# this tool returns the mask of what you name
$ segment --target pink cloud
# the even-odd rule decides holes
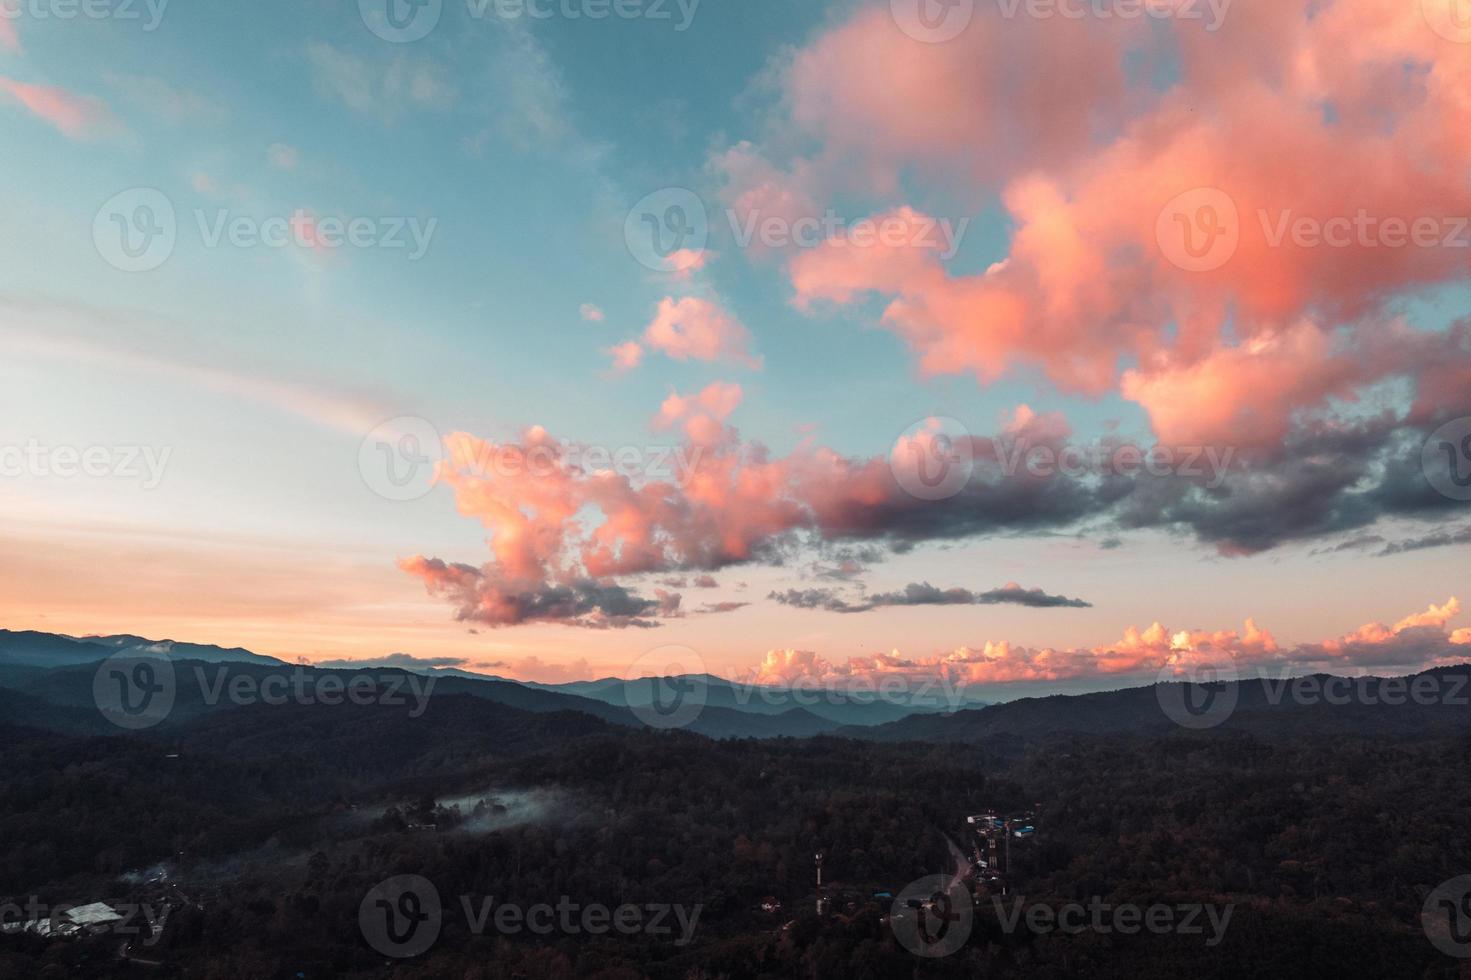
[[[1006,256],[982,274],[956,274],[931,249],[824,246],[793,255],[789,267],[798,307],[811,310],[877,295],[887,300],[881,323],[909,343],[926,374],[969,372],[985,383],[1016,370],[1039,369],[1061,390],[1096,395],[1117,391],[1146,405],[1161,437],[1280,443],[1294,418],[1398,373],[1443,392],[1471,377],[1466,365],[1361,356],[1390,302],[1465,275],[1464,248],[1404,243],[1416,223],[1450,236],[1471,205],[1463,164],[1471,148],[1471,59],[1450,57],[1415,5],[1388,0],[1328,4],[1291,0],[1232,12],[1228,29],[1210,33],[1191,21],[1025,19],[977,22],[950,44],[903,42],[882,10],[865,9],[796,53],[784,78],[787,126],[816,135],[820,149],[777,166],[764,148],[743,144],[715,159],[716,168],[735,175],[727,200],[777,198],[854,186],[879,195],[899,195],[907,172],[939,177],[955,200],[983,202],[998,190],[1014,231]],[[1229,235],[1217,261],[1191,268],[1185,233],[1205,243],[1211,215]],[[1140,75],[1175,62],[1174,81],[1162,88],[1126,84],[1124,66],[1132,61]],[[1192,206],[1172,215],[1173,199],[1193,190]],[[925,216],[903,206],[884,213],[917,221]],[[1035,77],[1065,77],[1067,86],[1036,85]],[[870,71],[881,50],[885,73]]]
[[[0,49],[14,53],[18,53],[22,50],[15,21],[9,17],[0,15]]]
[[[103,102],[93,97],[79,96],[59,88],[29,84],[0,76],[0,92],[26,108],[35,116],[69,137],[80,140],[100,139],[114,125],[114,121]]]
[[[1373,622],[1341,637],[1314,644],[1283,647],[1271,633],[1248,618],[1242,631],[1171,630],[1157,622],[1144,629],[1129,627],[1118,641],[1079,649],[1031,648],[997,640],[958,648],[928,657],[911,658],[896,651],[834,662],[808,650],[773,650],[741,680],[749,683],[791,685],[799,682],[820,687],[850,687],[859,682],[874,688],[884,679],[898,677],[912,682],[939,681],[956,686],[1073,680],[1122,675],[1152,676],[1164,672],[1186,676],[1194,665],[1233,666],[1240,679],[1302,670],[1389,667],[1412,670],[1464,661],[1464,652],[1454,648],[1471,638],[1471,629],[1447,633],[1446,623],[1460,612],[1459,602],[1454,598],[1397,622],[1393,627]]]
[[[603,310],[595,304],[589,303],[583,303],[579,308],[579,314],[583,320],[591,322],[603,322],[605,319],[605,314]]]
[[[758,369],[762,362],[749,352],[751,335],[741,322],[712,301],[698,297],[687,296],[679,299],[667,297],[660,301],[654,317],[645,331],[643,339],[648,346],[676,360],[727,361]]]
[[[638,343],[631,340],[608,349],[604,352],[611,356],[612,362],[611,368],[614,373],[621,373],[633,369],[641,363],[644,354],[643,347]]]
[[[714,382],[696,395],[682,396],[674,392],[662,404],[660,410],[651,423],[653,428],[660,431],[682,425],[692,445],[710,445],[719,441],[724,435],[723,423],[742,401],[743,391],[739,384]]]

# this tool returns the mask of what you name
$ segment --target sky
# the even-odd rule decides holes
[[[1000,693],[1108,687],[1209,659],[1257,669],[1402,672],[1467,659],[1466,560],[1471,539],[1471,12],[1462,0],[906,0],[796,4],[764,0],[392,0],[192,5],[140,0],[0,0],[0,627],[238,644],[293,661],[409,657],[545,682],[663,670],[670,663],[769,682],[942,675]]]

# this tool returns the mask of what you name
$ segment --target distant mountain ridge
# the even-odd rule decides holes
[[[1237,682],[1229,709],[1202,730],[1264,734],[1325,734],[1388,735],[1462,732],[1471,729],[1471,664],[1435,668],[1402,677],[1346,677],[1322,673],[1282,679],[1254,678]],[[1163,706],[1184,703],[1186,687],[1204,692],[1208,688],[1174,682],[1095,693],[1027,698],[945,715],[916,715],[880,726],[840,729],[836,735],[866,740],[968,742],[995,736],[1039,737],[1053,734],[1154,735],[1186,730]],[[1426,695],[1413,695],[1417,683]],[[1217,686],[1217,697],[1227,689]]]
[[[132,652],[138,655],[158,656],[176,660],[192,660],[212,663],[241,662],[283,664],[281,660],[244,649],[187,643],[167,639],[157,640],[126,634],[78,637],[34,631],[0,630],[0,665],[48,667],[95,662],[119,653]]]
[[[956,691],[933,691],[929,702],[907,703],[874,693],[742,685],[709,674],[629,681],[613,677],[556,684],[520,681],[451,668],[335,664],[331,667],[289,663],[243,649],[148,639],[128,634],[80,638],[40,632],[0,630],[0,722],[63,732],[112,733],[94,705],[93,682],[97,663],[119,652],[165,658],[176,665],[177,701],[166,726],[184,724],[239,706],[219,698],[222,675],[260,680],[283,669],[313,677],[371,675],[379,684],[422,684],[432,678],[434,694],[467,695],[482,702],[537,714],[575,712],[618,727],[641,728],[656,720],[648,710],[658,688],[692,690],[701,706],[684,729],[713,738],[751,738],[835,736],[874,741],[968,742],[999,736],[1024,739],[1059,734],[1160,734],[1192,728],[1263,734],[1318,734],[1397,735],[1471,731],[1471,665],[1442,667],[1399,678],[1348,678],[1322,674],[1290,679],[1243,680],[1234,691],[1229,712],[1210,726],[1183,725],[1163,707],[1167,699],[1182,703],[1205,688],[1159,684],[1086,694],[1060,694],[987,705],[942,700]],[[1419,687],[1438,693],[1428,700],[1406,695]],[[1335,704],[1331,688],[1357,692]]]

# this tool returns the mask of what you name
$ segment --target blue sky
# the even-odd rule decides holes
[[[484,19],[448,0],[435,30],[410,44],[383,41],[351,4],[166,5],[155,31],[137,20],[37,18],[38,1],[15,18],[17,44],[0,47],[0,127],[8,177],[0,186],[0,314],[5,444],[169,447],[168,477],[148,490],[125,479],[61,480],[32,473],[0,485],[17,551],[0,572],[23,593],[5,604],[6,625],[182,634],[311,658],[448,651],[472,661],[614,674],[651,644],[649,632],[537,622],[474,631],[394,564],[416,553],[480,567],[491,532],[441,487],[414,502],[385,501],[363,484],[358,449],[377,422],[402,415],[502,442],[537,424],[561,438],[608,446],[667,443],[648,423],[666,397],[733,382],[743,394],[725,423],[783,456],[817,443],[854,460],[884,456],[902,433],[931,415],[958,418],[976,435],[996,431],[1022,406],[1064,416],[1076,441],[1112,434],[1152,442],[1150,408],[1117,389],[1082,391],[1023,359],[995,377],[927,369],[917,342],[883,318],[891,298],[880,289],[847,302],[800,305],[790,255],[743,248],[731,237],[725,202],[742,189],[719,163],[733,147],[753,148],[795,186],[805,167],[821,172],[822,205],[850,221],[903,205],[968,227],[946,275],[979,279],[1014,250],[1019,220],[1005,180],[951,178],[917,154],[870,181],[876,165],[827,132],[803,127],[800,64],[876,9],[863,4],[698,3],[686,31],[672,2],[669,19]],[[1104,512],[1054,526],[926,539],[870,562],[862,585],[874,593],[921,581],[980,590],[1011,582],[1092,601],[1091,609],[941,606],[846,616],[770,603],[768,591],[812,585],[812,566],[840,541],[720,565],[719,599],[750,604],[734,613],[671,620],[658,640],[690,644],[726,670],[756,661],[766,649],[813,648],[829,659],[898,648],[920,654],[991,640],[1090,647],[1159,618],[1181,628],[1235,629],[1251,614],[1304,641],[1443,601],[1465,555],[1458,547],[1383,558],[1324,559],[1324,534],[1228,559],[1202,537],[1158,521],[1130,532]],[[684,279],[640,266],[623,238],[630,207],[667,187],[690,188],[706,202],[711,233],[702,268]],[[376,234],[408,224],[427,232],[426,248],[208,247],[204,228],[226,216],[257,224],[296,215],[369,219]],[[119,270],[93,240],[103,203],[144,188],[162,193],[175,213],[177,241],[164,263],[143,273]],[[696,297],[744,327],[760,366],[718,357],[663,355],[644,333],[664,297]],[[1448,277],[1385,293],[1422,330],[1445,330],[1465,307],[1464,281]],[[1142,63],[1129,51],[1140,106],[1189,81],[1176,50]],[[637,369],[613,371],[608,350],[634,340],[646,347]],[[920,91],[901,91],[917,114],[945,112]],[[1140,367],[1139,349],[1120,346],[1115,371]],[[1013,152],[1003,127],[978,155]],[[1385,514],[1376,531],[1391,540],[1404,515]],[[1110,124],[1088,138],[1095,151],[1121,128]],[[899,36],[906,60],[931,55]]]

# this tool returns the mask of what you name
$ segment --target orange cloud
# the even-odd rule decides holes
[[[104,103],[96,98],[76,95],[59,88],[29,84],[0,76],[0,91],[60,132],[74,139],[85,140],[100,138],[113,124],[113,120]]]
[[[1294,418],[1397,373],[1417,379],[1423,404],[1471,378],[1463,350],[1453,364],[1363,357],[1382,313],[1395,299],[1465,276],[1464,247],[1449,247],[1471,209],[1463,163],[1471,149],[1471,63],[1429,29],[1417,4],[1386,0],[1328,4],[1289,0],[1234,9],[1218,33],[1187,20],[982,19],[947,44],[910,43],[880,9],[866,8],[795,54],[785,74],[785,125],[818,138],[819,150],[778,168],[761,148],[743,144],[712,161],[731,178],[726,200],[759,200],[852,190],[897,197],[913,171],[944,179],[955,200],[980,204],[998,192],[1014,229],[1006,257],[981,274],[954,274],[933,250],[908,246],[855,249],[832,243],[794,255],[789,267],[797,305],[846,304],[873,293],[888,299],[881,323],[909,343],[926,374],[972,372],[984,383],[1020,368],[1038,368],[1063,390],[1096,395],[1117,391],[1144,404],[1164,441],[1280,442]],[[1230,244],[1217,260],[1195,267],[1186,248],[1210,243],[1216,231]],[[1127,85],[1126,64],[1140,77],[1170,74],[1165,86]],[[1172,200],[1194,190],[1195,204],[1171,215]],[[928,219],[906,206],[884,212],[916,222]],[[1069,78],[1068,85],[1036,85],[1038,78]]]
[[[605,352],[612,357],[611,367],[614,373],[621,373],[635,368],[641,363],[644,351],[642,346],[633,340],[608,348]]]
[[[1241,678],[1288,668],[1349,668],[1390,667],[1416,669],[1465,660],[1452,647],[1471,641],[1471,629],[1447,634],[1444,624],[1459,613],[1459,602],[1453,597],[1444,604],[1401,620],[1393,628],[1371,623],[1338,639],[1283,649],[1273,635],[1248,618],[1242,631],[1169,630],[1158,622],[1143,630],[1130,626],[1119,641],[1090,648],[1031,648],[1000,641],[962,647],[930,657],[910,658],[896,652],[850,658],[845,664],[832,662],[809,650],[773,650],[741,680],[755,684],[839,687],[861,684],[874,688],[886,677],[898,677],[910,682],[938,681],[957,686],[1092,679],[1118,675],[1151,676],[1170,669],[1183,671],[1195,664],[1233,665]]]
[[[648,346],[676,360],[729,361],[757,369],[762,362],[749,353],[751,337],[744,325],[714,302],[698,297],[688,296],[678,299],[667,297],[660,301],[655,316],[645,331],[643,339]]]
[[[723,423],[741,402],[743,395],[740,385],[716,381],[695,395],[685,397],[673,392],[662,404],[659,412],[652,421],[652,427],[659,432],[682,424],[692,445],[713,445],[724,435]]]

